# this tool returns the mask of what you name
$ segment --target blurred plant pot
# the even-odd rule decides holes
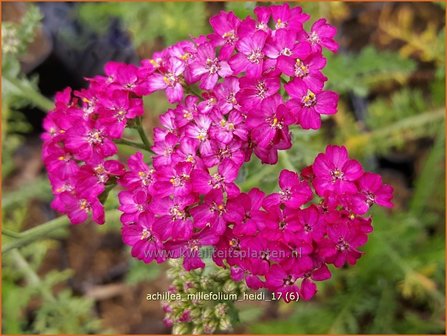
[[[23,73],[29,73],[45,60],[50,54],[53,48],[52,41],[41,26],[37,30],[34,39],[28,48],[27,52],[20,59]],[[20,23],[30,4],[24,3],[15,3],[9,2],[2,5],[2,21],[16,22]]]

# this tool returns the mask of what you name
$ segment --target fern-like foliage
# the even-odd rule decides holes
[[[3,177],[7,176],[14,168],[10,159],[8,159],[13,151],[19,146],[24,137],[19,134],[25,134],[31,130],[30,126],[25,120],[24,115],[18,110],[28,105],[36,106],[44,110],[48,110],[52,107],[52,103],[40,94],[37,88],[37,78],[28,79],[21,71],[20,64],[20,59],[26,51],[30,43],[34,40],[36,31],[40,24],[42,17],[37,7],[31,4],[22,18],[20,23],[8,22],[2,22],[2,103],[2,137],[3,151],[2,162],[3,166],[2,173]],[[8,141],[5,140],[8,135]]]
[[[193,3],[174,2],[176,3],[164,2],[140,3],[116,2],[114,3],[87,3],[79,5],[79,10],[80,18],[87,24],[99,31],[108,27],[111,18],[116,18],[120,19],[125,27],[130,31],[135,46],[138,47],[145,43],[151,44],[160,39],[166,45],[175,43],[180,40],[182,40],[205,33],[207,28],[205,5],[199,2]]]
[[[360,54],[341,54],[337,55],[327,54],[328,64],[325,70],[326,76],[331,79],[328,83],[328,87],[341,93],[352,92],[360,96],[365,96],[379,86],[394,84],[404,84],[417,65],[410,59],[405,59],[392,52],[382,51],[377,51],[373,46],[369,46],[361,50]]]
[[[7,334],[24,334],[28,333],[49,334],[59,334],[63,333],[78,334],[92,333],[104,331],[101,327],[99,319],[95,318],[93,311],[93,302],[87,298],[75,296],[71,290],[66,288],[59,292],[55,292],[55,287],[66,286],[66,282],[73,275],[71,270],[54,270],[47,273],[42,277],[37,274],[49,249],[57,245],[53,240],[42,240],[18,250],[16,248],[2,258],[2,271],[3,327],[2,333]],[[3,216],[3,226],[13,232],[18,232],[27,216],[26,208],[27,203],[20,204]],[[32,313],[31,326],[25,316],[30,302],[39,302],[39,308],[28,310]],[[8,243],[12,238],[3,235],[3,242]],[[60,234],[66,235],[67,231],[61,231]]]

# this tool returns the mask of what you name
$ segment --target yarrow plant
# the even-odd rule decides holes
[[[177,43],[141,62],[139,66],[110,62],[105,67],[105,76],[89,78],[89,88],[73,92],[68,88],[55,97],[55,107],[45,119],[43,156],[55,198],[51,206],[69,217],[73,224],[80,224],[90,218],[98,224],[104,224],[104,197],[110,189],[118,185],[123,189],[119,194],[123,241],[131,247],[132,256],[147,263],[182,258],[185,271],[205,267],[200,251],[205,247],[213,247],[212,259],[216,265],[230,271],[233,281],[244,281],[250,289],[266,288],[287,301],[294,300],[288,293],[297,293],[302,300],[310,300],[317,291],[315,282],[331,278],[328,264],[339,268],[347,264],[354,265],[363,253],[358,249],[365,244],[373,228],[368,212],[373,205],[392,207],[392,187],[385,185],[379,175],[364,171],[360,163],[350,158],[345,147],[332,145],[316,157],[314,163],[300,172],[282,170],[279,177],[279,192],[267,195],[257,188],[242,193],[236,182],[241,167],[255,155],[264,164],[277,164],[279,151],[292,148],[291,128],[320,129],[322,115],[331,115],[337,112],[338,94],[325,89],[326,77],[321,73],[326,64],[322,49],[337,53],[336,30],[323,19],[316,20],[308,33],[302,26],[310,17],[299,8],[285,4],[258,7],[254,10],[255,18],[238,19],[232,12],[221,12],[209,20],[214,33]],[[151,145],[142,128],[143,97],[157,91],[165,91],[167,100],[175,106],[161,115]],[[150,163],[145,162],[143,154],[139,151],[129,157],[126,165],[118,160],[118,143],[152,152]],[[136,130],[141,138],[141,144],[122,138],[126,128]]]

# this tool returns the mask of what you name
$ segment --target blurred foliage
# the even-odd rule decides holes
[[[207,14],[205,10],[205,4],[200,2],[187,3],[177,2],[163,2],[147,3],[141,2],[137,3],[115,2],[113,3],[87,3],[79,5],[79,13],[81,20],[97,31],[102,31],[108,27],[111,18],[115,18],[120,19],[122,23],[131,34],[135,47],[139,47],[143,44],[148,44],[152,48],[159,38],[166,45],[206,33],[208,28],[207,20]]]
[[[132,258],[129,262],[130,264],[129,272],[126,275],[125,281],[129,284],[134,285],[143,282],[149,282],[154,280],[160,276],[161,272],[160,266],[156,263],[146,264]],[[130,254],[130,251],[127,252]]]
[[[366,124],[369,128],[374,129],[385,127],[391,123],[398,121],[406,117],[416,115],[422,111],[424,111],[429,107],[423,95],[422,90],[416,89],[403,88],[403,89],[394,93],[387,99],[375,99],[369,106],[368,111],[368,115],[366,119]],[[390,110],[394,113],[389,113]]]
[[[377,169],[378,159],[408,156],[409,148],[417,148],[421,167],[412,162],[414,170],[411,180],[411,196],[409,200],[399,193],[402,187],[397,180],[386,181],[395,185],[398,205],[392,212],[374,211],[374,233],[363,250],[365,254],[355,267],[335,271],[332,280],[319,285],[319,293],[314,301],[291,304],[277,303],[279,318],[269,319],[264,306],[246,305],[239,314],[247,332],[292,334],[301,333],[445,333],[445,246],[444,216],[445,212],[445,133],[445,30],[439,22],[419,19],[416,7],[410,4],[381,4],[368,14],[365,22],[358,18],[359,6],[341,2],[305,2],[302,6],[315,20],[323,16],[341,28],[348,21],[368,26],[372,35],[366,37],[360,50],[349,45],[350,29],[340,29],[341,50],[337,55],[327,54],[328,62],[324,72],[329,79],[328,88],[340,94],[339,112],[334,116],[325,118],[323,128],[318,132],[293,129],[293,149],[279,154],[279,165],[263,165],[255,158],[242,169],[238,181],[244,191],[257,186],[268,192],[275,190],[279,171],[284,168],[297,170],[312,163],[317,153],[323,151],[328,143],[347,145],[352,156],[362,160],[367,169]],[[54,271],[39,277],[36,273],[53,241],[47,239],[12,251],[3,258],[3,324],[5,333],[85,333],[102,331],[92,312],[92,302],[73,295],[64,284],[71,273]],[[243,17],[251,13],[255,2],[199,3],[122,3],[84,3],[78,5],[81,21],[99,32],[104,31],[113,19],[117,19],[130,34],[134,44],[143,56],[177,41],[210,32],[207,21],[212,12],[224,7]],[[2,70],[2,132],[3,148],[3,178],[14,168],[11,156],[23,139],[23,134],[29,129],[18,109],[30,104],[45,110],[52,105],[36,90],[35,79],[30,80],[21,73],[19,60],[40,21],[40,13],[31,5],[30,10],[19,24],[8,23],[2,26],[3,57]],[[22,231],[29,200],[37,198],[48,200],[48,185],[39,180],[35,184],[3,195],[3,222],[10,235]],[[128,284],[154,280],[160,275],[160,267],[132,260],[124,281]],[[145,105],[153,117],[168,108],[164,93],[145,98]],[[101,232],[119,230],[118,212],[114,212],[106,226],[97,229]],[[106,203],[107,210],[116,207],[117,194],[113,189]],[[28,320],[24,315],[29,305],[35,306],[32,318]],[[436,9],[445,11],[445,3],[438,2]],[[16,239],[3,234],[5,243]],[[146,126],[148,131],[155,125],[151,120]]]
[[[350,151],[355,155],[359,157],[375,154],[386,155],[393,151],[399,150],[403,150],[406,145],[416,140],[430,138],[434,137],[437,124],[444,122],[445,116],[445,108],[439,108],[432,111],[424,111],[415,116],[405,118],[382,128],[362,133],[345,138],[341,137],[339,141],[344,142]]]
[[[18,190],[5,193],[2,197],[2,208],[8,210],[12,207],[20,203],[24,203],[32,199],[38,199],[48,201],[50,201],[52,197],[51,189],[46,177],[41,177],[43,178],[37,180],[30,184],[24,186]]]

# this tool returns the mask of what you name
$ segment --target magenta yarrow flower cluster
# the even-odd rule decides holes
[[[279,150],[285,150],[293,146],[289,126],[296,125],[304,129],[318,129],[321,125],[321,115],[336,114],[338,98],[337,93],[323,89],[327,79],[321,72],[327,62],[322,53],[323,47],[335,53],[339,47],[333,39],[337,30],[320,18],[307,33],[302,26],[310,17],[299,8],[283,4],[255,9],[256,20],[250,17],[240,20],[231,12],[221,12],[210,19],[213,34],[177,43],[141,62],[140,66],[111,62],[104,67],[106,75],[89,79],[89,88],[72,93],[69,88],[55,96],[55,107],[46,118],[43,155],[55,197],[52,205],[57,211],[67,214],[73,224],[82,223],[90,217],[99,224],[104,223],[103,195],[118,183],[123,189],[119,195],[123,241],[131,247],[133,256],[147,263],[182,257],[185,270],[205,267],[199,253],[204,246],[214,247],[213,259],[217,265],[231,268],[233,280],[244,280],[251,289],[265,288],[278,293],[298,293],[304,299],[310,299],[316,291],[315,281],[329,279],[328,263],[340,267],[347,263],[354,264],[361,254],[358,248],[366,243],[368,233],[372,232],[371,219],[365,215],[373,204],[391,208],[392,188],[383,184],[379,175],[365,172],[357,161],[349,159],[345,147],[331,146],[300,174],[286,170],[281,171],[279,180],[280,192],[267,195],[257,188],[242,194],[236,182],[240,168],[255,154],[265,164],[276,164]],[[141,117],[144,113],[142,97],[162,89],[174,107],[160,116],[160,127],[154,128],[152,165],[147,165],[139,151],[128,159],[127,169],[117,158],[117,143],[131,143],[122,138],[125,128],[137,128],[141,132]]]

